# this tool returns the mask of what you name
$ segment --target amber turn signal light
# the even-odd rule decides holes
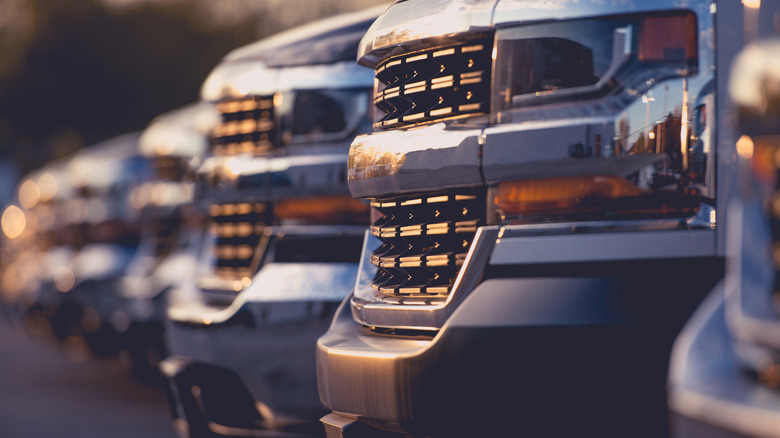
[[[646,190],[638,187],[630,181],[615,175],[588,175],[567,177],[504,182],[491,189],[497,220],[502,223],[519,223],[528,220],[537,220],[541,217],[550,220],[563,220],[568,219],[589,220],[629,218],[653,218],[674,217],[681,218],[693,216],[700,206],[701,198],[697,190],[676,185],[668,187],[664,190]]]
[[[625,179],[609,175],[594,175],[506,182],[499,184],[494,200],[495,205],[507,214],[541,214],[549,212],[563,213],[581,210],[587,206],[589,200],[606,199],[615,199],[640,195],[646,192],[638,188]]]
[[[677,62],[694,63],[698,52],[697,44],[698,38],[696,27],[696,17],[692,14],[661,16],[644,18],[640,22],[639,31],[640,35],[638,59],[643,62]]]
[[[335,196],[325,196],[281,199],[275,206],[275,217],[281,220],[292,220],[299,221],[309,224],[368,224],[369,218],[369,206],[363,202],[348,196]]]

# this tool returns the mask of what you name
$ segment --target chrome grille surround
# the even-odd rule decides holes
[[[239,280],[252,276],[258,268],[262,259],[264,243],[267,239],[265,231],[271,220],[272,207],[265,203],[254,203],[244,202],[236,203],[212,204],[209,209],[210,225],[216,238],[213,253],[214,274],[222,279]]]
[[[212,136],[212,154],[219,156],[225,156],[248,153],[259,155],[267,153],[274,147],[276,139],[276,128],[274,106],[275,96],[248,96],[236,99],[221,101],[216,106],[222,122],[214,128]]]
[[[371,284],[374,290],[386,301],[402,302],[410,298],[445,298],[451,291],[454,283],[478,228],[485,224],[486,210],[485,190],[464,190],[458,191],[414,195],[371,200],[371,206],[381,214],[372,222],[371,233],[383,243],[371,254],[371,263],[378,268]]]
[[[490,108],[490,86],[492,62],[492,38],[485,38],[456,45],[437,47],[390,58],[378,66],[375,71],[376,86],[375,103],[379,118],[375,120],[374,127],[378,130],[450,118],[488,113]]]

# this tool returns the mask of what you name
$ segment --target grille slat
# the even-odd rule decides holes
[[[222,123],[214,129],[212,139],[212,153],[219,156],[247,153],[258,155],[266,153],[274,147],[276,135],[276,130],[274,112],[274,96],[249,96],[238,99],[220,102],[217,106],[217,111],[221,114]]]
[[[384,243],[372,253],[371,262],[379,269],[371,284],[375,290],[386,297],[442,297],[449,293],[479,226],[485,224],[486,200],[484,190],[471,193],[439,193],[428,196],[413,196],[373,200],[371,205],[382,214],[372,224],[371,233]]]
[[[381,118],[375,122],[374,127],[386,129],[410,124],[435,121],[440,119],[488,112],[490,97],[491,55],[492,45],[486,40],[478,43],[472,42],[457,46],[431,49],[390,59],[376,69],[375,77],[381,85],[377,90],[374,101]]]
[[[209,213],[212,230],[217,237],[213,254],[216,275],[228,279],[241,279],[251,276],[257,268],[262,255],[259,247],[262,240],[266,226],[271,220],[270,215],[272,210],[267,204],[261,203],[227,203],[210,205]]]

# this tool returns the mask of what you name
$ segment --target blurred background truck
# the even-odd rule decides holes
[[[326,412],[317,395],[314,352],[316,340],[327,328],[335,309],[353,286],[368,219],[368,204],[350,197],[347,185],[347,152],[354,135],[370,130],[369,107],[373,72],[354,63],[360,39],[384,7],[334,17],[294,29],[237,49],[227,55],[203,83],[202,100],[216,105],[220,120],[211,132],[209,148],[197,170],[196,204],[206,216],[206,234],[199,265],[184,283],[169,294],[166,334],[171,354],[160,366],[171,388],[175,425],[182,434],[192,436],[244,436],[274,432],[298,436],[321,436],[320,417]]]

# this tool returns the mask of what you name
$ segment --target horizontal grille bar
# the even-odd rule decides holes
[[[375,70],[375,76],[379,85],[376,90],[374,102],[381,118],[375,121],[374,128],[384,129],[460,116],[488,113],[490,103],[490,83],[492,63],[492,41],[487,39],[477,42],[472,42],[457,46],[430,49],[389,59]]]
[[[371,225],[371,233],[382,241],[382,245],[372,253],[371,262],[379,268],[372,282],[374,289],[383,295],[394,296],[445,296],[449,293],[479,226],[485,223],[486,201],[484,190],[471,192],[443,193],[421,196],[409,196],[387,199],[376,199],[370,204],[380,213]]]
[[[212,137],[212,154],[221,156],[248,153],[259,155],[266,153],[273,148],[275,143],[276,131],[274,112],[274,96],[249,96],[240,99],[221,102],[217,104],[217,110],[221,116],[222,123],[214,129]]]

